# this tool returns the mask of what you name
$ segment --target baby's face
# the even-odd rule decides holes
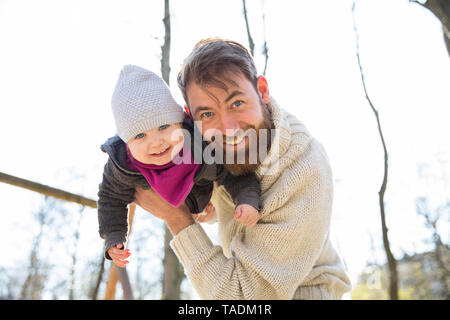
[[[135,137],[130,140],[127,144],[133,157],[140,162],[147,164],[163,165],[169,163],[180,152],[183,147],[184,139],[181,128],[181,123],[174,123],[176,124],[165,125],[140,133]]]

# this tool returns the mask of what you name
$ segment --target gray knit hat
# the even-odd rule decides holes
[[[127,142],[138,134],[165,124],[170,124],[184,121],[184,112],[181,106],[177,104],[164,80],[154,73],[138,66],[130,65],[126,65],[121,71],[112,98],[111,105],[116,125],[117,135],[125,142]]]

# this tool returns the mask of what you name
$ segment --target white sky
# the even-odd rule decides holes
[[[163,1],[2,1],[0,7],[0,171],[95,198],[106,156],[98,148],[115,131],[109,101],[119,72],[124,64],[136,64],[160,73],[160,47],[163,41]],[[255,57],[260,73],[263,68],[262,43],[262,9],[266,16],[266,36],[269,48],[267,76],[272,95],[283,108],[295,114],[324,146],[329,155],[336,183],[332,228],[335,243],[344,258],[353,282],[368,260],[374,259],[370,251],[370,235],[374,237],[377,262],[385,261],[381,241],[378,196],[383,170],[383,155],[374,117],[364,97],[355,54],[355,44],[350,1],[250,1],[248,5],[250,26],[256,44]],[[356,16],[360,39],[360,53],[370,97],[379,111],[389,154],[390,173],[386,199],[389,233],[394,252],[398,258],[403,251],[424,250],[423,239],[429,235],[423,228],[423,220],[415,214],[414,198],[427,195],[436,205],[447,198],[450,190],[448,183],[450,150],[448,118],[450,78],[449,58],[444,45],[440,23],[430,12],[405,0],[366,1],[357,1]],[[179,66],[197,41],[205,37],[222,36],[248,45],[241,1],[192,1],[172,0],[171,87],[179,102],[184,103],[174,80]],[[40,204],[40,195],[0,183],[0,199],[3,209],[0,233],[3,244],[13,248],[10,259],[1,258],[0,266],[9,266],[24,261],[34,230],[30,229],[30,212]],[[96,212],[86,209],[82,238],[91,252],[97,253],[91,241],[98,242]],[[448,224],[440,226],[445,241],[449,241]],[[418,165],[423,166],[425,179],[418,176]],[[206,226],[207,231],[214,237],[214,226]],[[137,221],[146,213],[138,211]]]

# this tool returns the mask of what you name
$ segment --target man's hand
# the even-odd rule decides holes
[[[215,218],[216,214],[216,211],[214,206],[210,201],[207,206],[205,208],[203,213],[197,214],[193,214],[195,221],[201,223],[210,221]]]
[[[131,254],[129,250],[130,249],[127,249],[123,250],[123,244],[117,244],[114,246],[110,247],[107,251],[113,262],[116,266],[123,268],[125,267],[125,265],[129,263],[129,261],[124,259],[127,259]]]
[[[235,210],[235,215],[236,220],[249,227],[256,225],[256,224],[259,219],[259,213],[257,209],[252,206],[247,204],[242,204],[238,206],[237,206]]]
[[[151,213],[155,216],[165,221],[170,231],[175,235],[188,226],[195,223],[188,207],[184,203],[177,208],[173,207],[163,199],[152,189],[145,190],[138,187],[136,190],[134,202],[147,211]]]

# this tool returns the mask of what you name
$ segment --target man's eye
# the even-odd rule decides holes
[[[170,126],[168,125],[163,125],[159,127],[159,130],[164,130],[168,128]]]
[[[201,118],[210,118],[212,116],[212,112],[206,112],[201,114]]]
[[[140,139],[144,137],[145,137],[145,133],[138,133],[140,134],[136,135],[135,139]]]
[[[237,102],[236,100],[233,104],[233,106],[238,107],[242,105],[243,101],[239,100]]]

